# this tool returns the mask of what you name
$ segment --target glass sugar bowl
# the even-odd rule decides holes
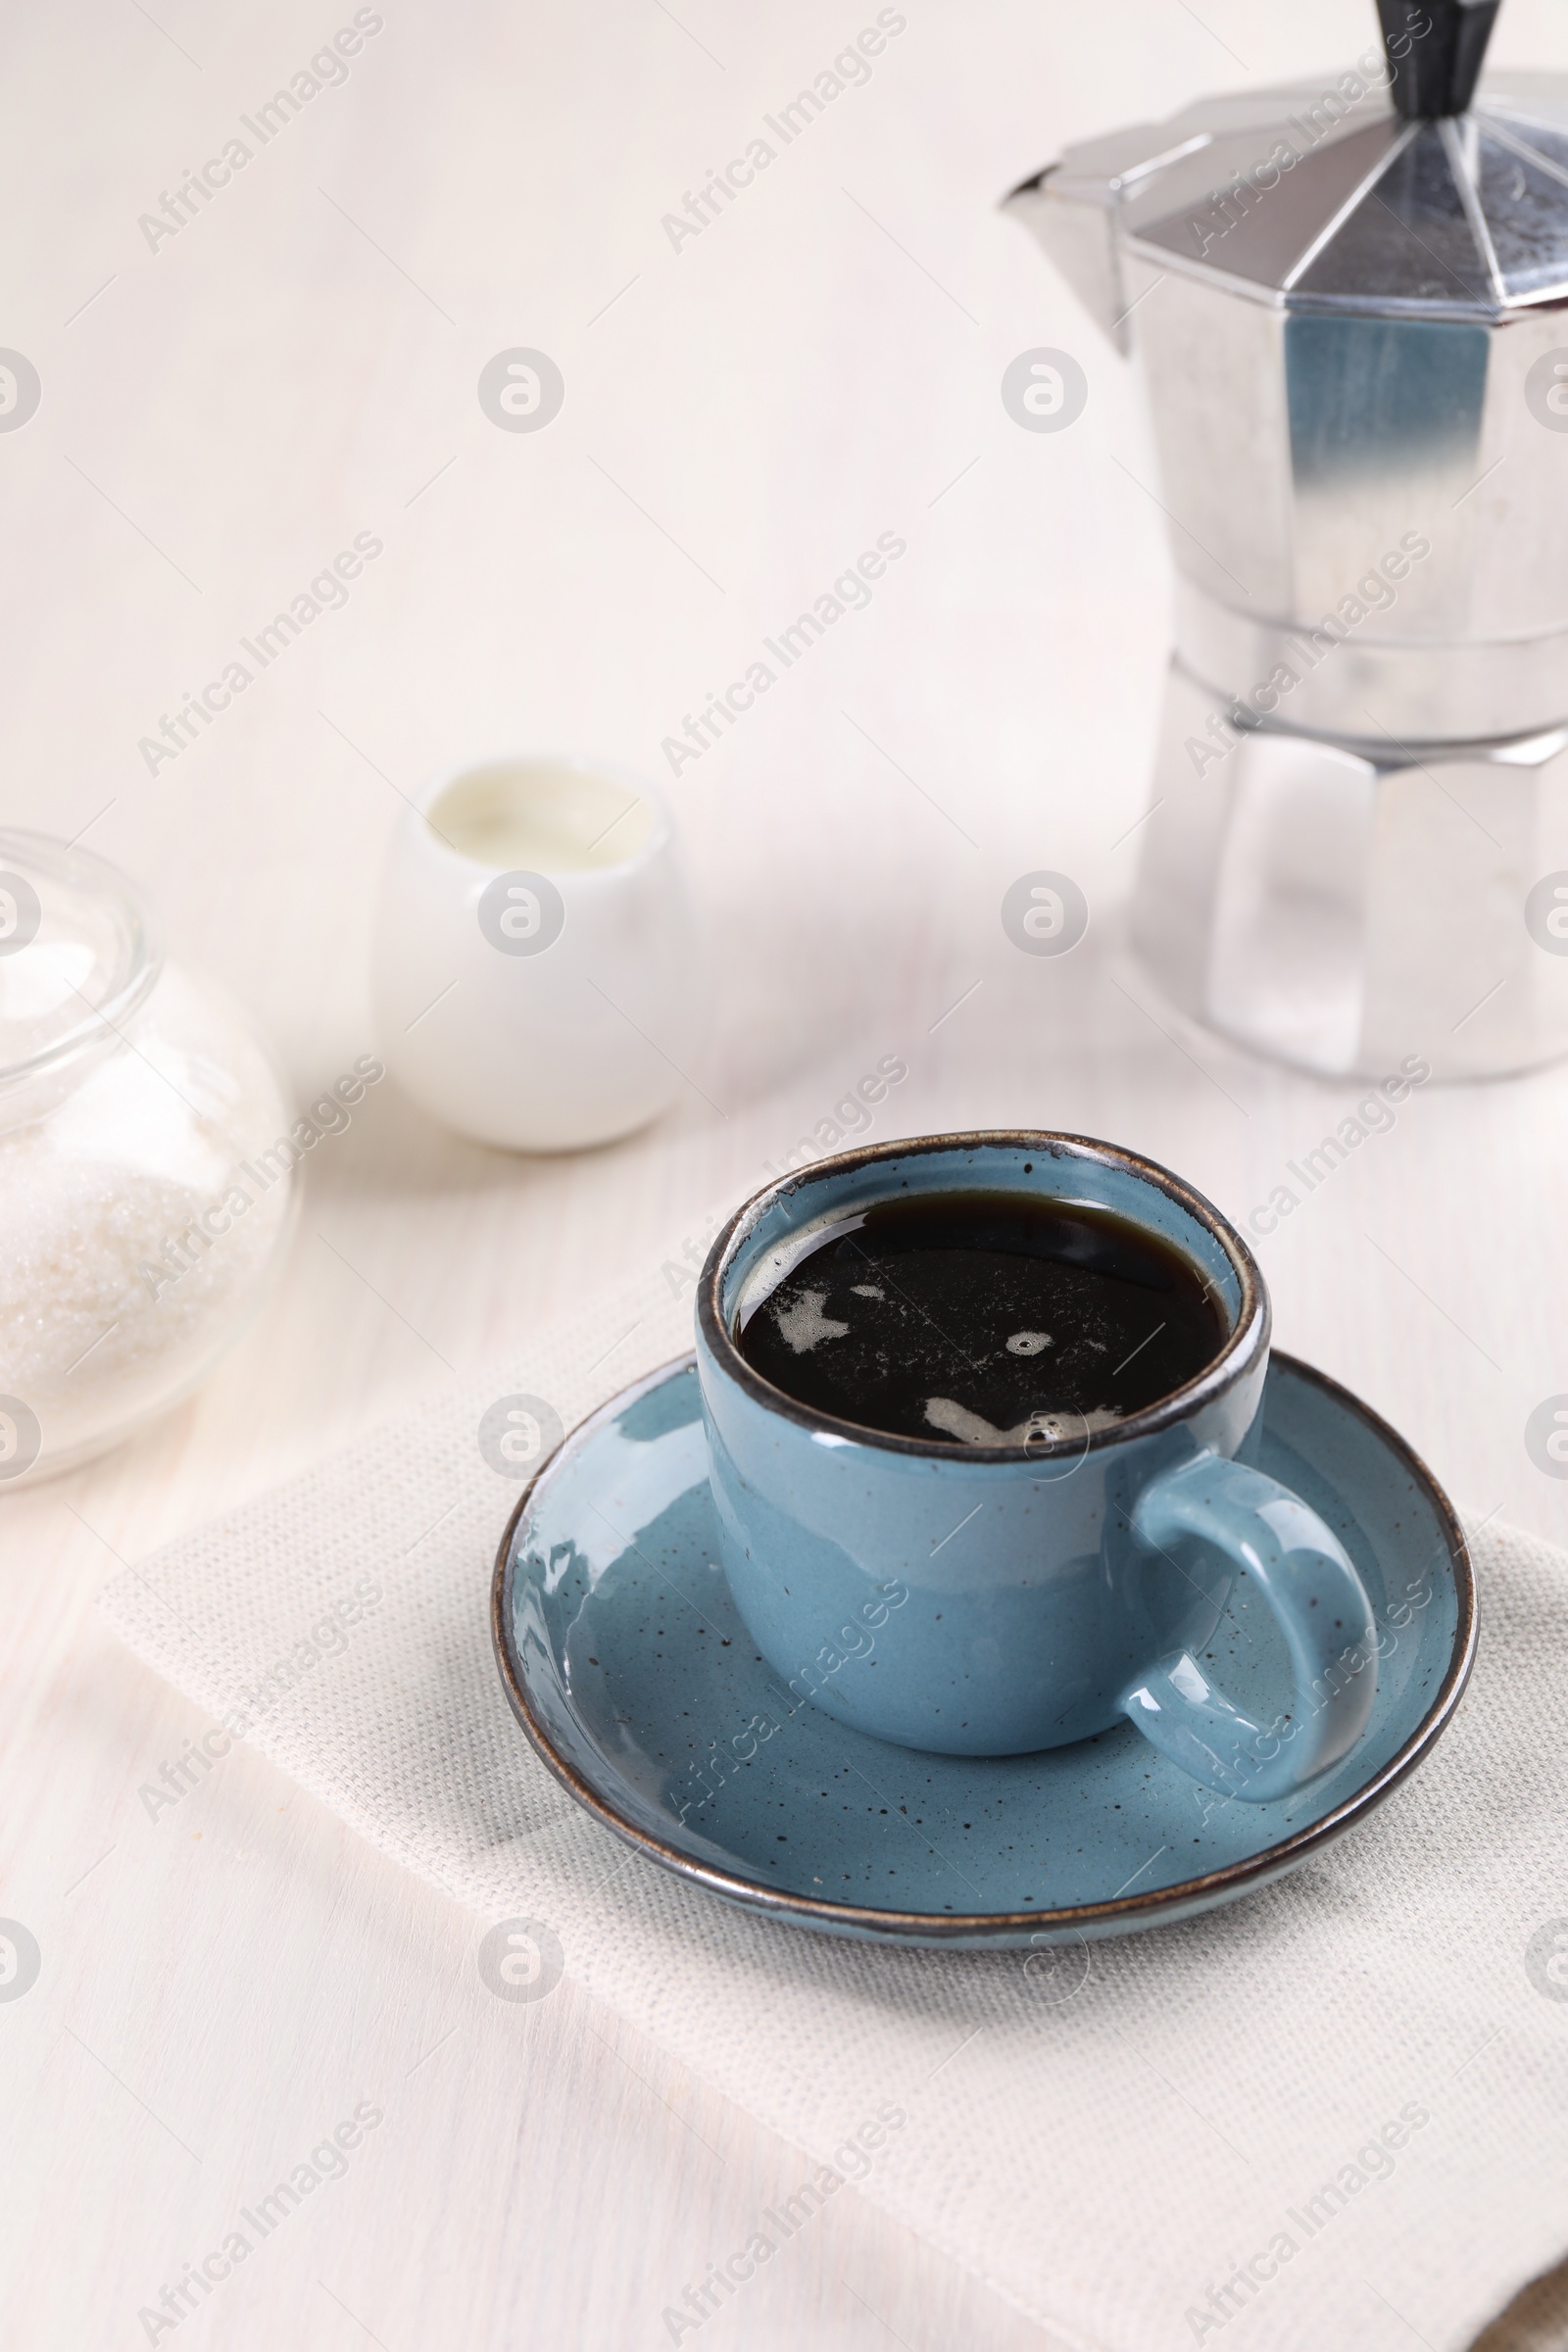
[[[137,891],[106,860],[37,834],[0,828],[0,1491],[75,1466],[173,1405],[202,1380],[248,1321],[286,1244],[294,1192],[289,1110],[271,1058],[238,1009],[215,986],[164,958]]]

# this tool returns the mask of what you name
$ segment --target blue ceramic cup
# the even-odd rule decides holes
[[[1106,1144],[1061,1134],[1014,1132],[942,1136],[853,1150],[769,1185],[736,1213],[714,1244],[698,1286],[697,1354],[722,1559],[734,1600],[759,1648],[791,1689],[859,1730],[915,1749],[992,1755],[1032,1752],[1088,1738],[1126,1718],[1172,1763],[1230,1795],[1256,1802],[1290,1793],[1340,1762],[1366,1727],[1376,1688],[1376,1646],[1368,1595],[1341,1542],[1306,1502],[1253,1466],[1271,1325],[1266,1290],[1247,1244],[1204,1199],[1158,1165]],[[1064,1415],[1046,1440],[998,1447],[885,1434],[804,1404],[763,1379],[739,1352],[735,1335],[775,1283],[832,1229],[877,1202],[953,1190],[1017,1193],[1110,1210],[1180,1250],[1209,1283],[1228,1330],[1216,1355],[1194,1381],[1116,1424],[1091,1429]],[[1267,1717],[1232,1703],[1204,1657],[1239,1579],[1282,1634],[1290,1689]]]

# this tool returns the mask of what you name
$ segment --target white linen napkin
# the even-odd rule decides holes
[[[534,1757],[506,1706],[489,1643],[492,1558],[518,1487],[482,1456],[478,1431],[488,1407],[518,1395],[544,1403],[567,1428],[623,1385],[690,1345],[693,1267],[672,1262],[600,1296],[503,1363],[112,1582],[102,1606],[130,1647],[385,1851],[485,1917],[543,1920],[561,1940],[567,1973],[733,2099],[843,2177],[865,2170],[842,2151],[862,2125],[880,2141],[862,2189],[1075,2345],[1124,2352],[1216,2343],[1250,2352],[1318,2352],[1325,2343],[1459,2352],[1521,2285],[1568,2252],[1562,2114],[1568,2085],[1568,1559],[1533,1539],[1493,1524],[1477,1541],[1482,1648],[1469,1694],[1430,1761],[1364,1825],[1280,1885],[1200,1921],[1093,1945],[1087,1979],[1011,1954],[957,1956],[834,1941],[729,1908],[644,1861],[584,1816]]]

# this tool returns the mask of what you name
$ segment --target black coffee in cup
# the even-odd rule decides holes
[[[879,1204],[830,1226],[771,1291],[748,1300],[734,1340],[743,1357],[763,1379],[806,1405],[875,1430],[913,1439],[984,1446],[1021,1446],[1073,1437],[1125,1419],[1193,1381],[1219,1352],[1228,1328],[1209,1286],[1190,1258],[1152,1234],[1104,1210],[1010,1193],[956,1190]]]

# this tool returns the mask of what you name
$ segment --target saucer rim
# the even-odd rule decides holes
[[[1331,1377],[1284,1350],[1272,1349],[1270,1358],[1352,1412],[1400,1459],[1432,1503],[1446,1536],[1458,1612],[1448,1664],[1432,1704],[1396,1755],[1325,1816],[1259,1852],[1161,1889],[1044,1910],[970,1913],[891,1911],[788,1891],[698,1860],[624,1818],[558,1750],[534,1709],[507,1640],[515,1532],[538,1488],[606,1422],[652,1389],[697,1365],[691,1348],[619,1391],[576,1425],[524,1487],[505,1526],[492,1575],[490,1615],[493,1645],[508,1702],[536,1754],[571,1796],[624,1844],[690,1883],[750,1909],[824,1932],[927,1945],[1015,1941],[1022,1934],[1133,1931],[1267,1884],[1342,1835],[1372,1811],[1415,1769],[1452,1719],[1474,1666],[1478,1638],[1475,1575],[1464,1530],[1444,1489],[1416,1451],[1376,1410]]]

